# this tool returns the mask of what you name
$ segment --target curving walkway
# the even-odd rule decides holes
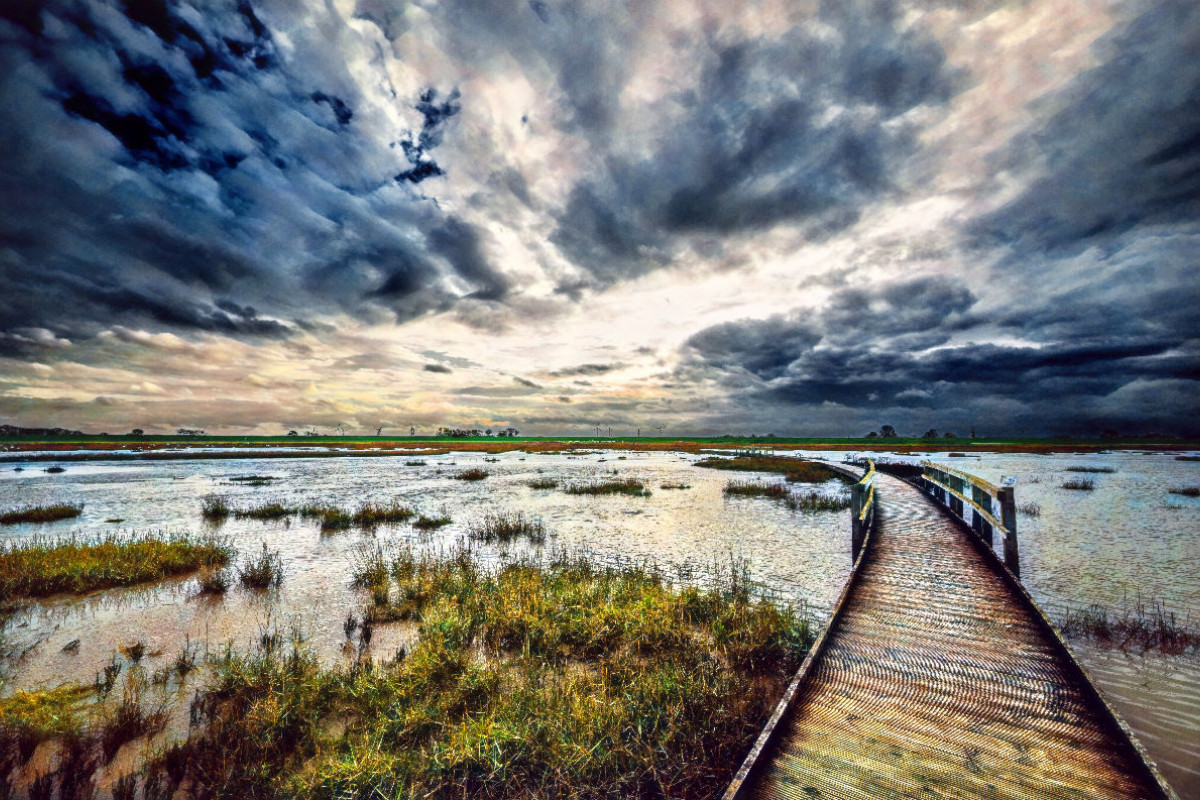
[[[883,474],[878,477],[879,517],[857,581],[831,626],[825,647],[809,671],[762,762],[736,796],[741,798],[1084,798],[1091,800],[1171,797],[1076,673],[1058,642],[1041,626],[1031,607],[1002,578],[957,525],[914,487]]]

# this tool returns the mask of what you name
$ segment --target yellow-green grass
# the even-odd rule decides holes
[[[0,601],[49,595],[61,592],[78,592],[157,581],[169,576],[188,573],[206,567],[221,566],[229,561],[233,551],[226,543],[209,538],[200,539],[184,534],[147,533],[125,538],[108,535],[89,539],[39,540],[16,544],[0,545]]]
[[[783,474],[789,482],[803,482],[818,483],[834,479],[847,480],[842,474],[825,465],[802,459],[778,456],[738,456],[733,458],[713,457],[702,459],[694,462],[694,466],[724,470],[766,472]]]
[[[47,523],[77,517],[82,513],[83,506],[74,504],[57,504],[44,506],[32,506],[15,509],[0,514],[0,524],[7,525],[26,523]]]
[[[674,589],[653,568],[606,568],[582,557],[559,554],[545,562],[523,561],[494,570],[485,568],[468,550],[443,557],[407,553],[374,559],[420,629],[415,646],[378,665],[366,660],[326,667],[301,643],[221,657],[194,706],[202,724],[187,741],[169,749],[149,771],[150,779],[167,772],[194,797],[375,797],[513,798],[716,797],[735,771],[812,640],[806,623],[791,611],[752,598],[736,575],[714,590]]]
[[[0,740],[5,746],[0,752],[0,780],[11,790],[16,768],[26,765],[38,743],[54,740],[58,743],[55,770],[44,772],[26,788],[31,798],[52,796],[56,786],[61,797],[94,797],[94,776],[102,766],[109,763],[123,744],[161,729],[168,719],[163,707],[149,697],[149,683],[144,669],[136,665],[125,671],[126,676],[120,691],[110,696],[121,663],[115,661],[105,672],[113,678],[106,686],[86,687],[76,684],[66,684],[53,689],[22,691],[0,700]]]

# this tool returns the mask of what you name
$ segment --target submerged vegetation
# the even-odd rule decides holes
[[[702,459],[694,462],[694,466],[725,470],[765,472],[783,474],[788,482],[818,483],[836,479],[847,480],[842,474],[825,465],[802,459],[778,456],[738,456],[733,458],[713,457]]]
[[[169,748],[146,772],[145,780],[166,783],[190,797],[365,796],[526,798],[709,797],[730,779],[812,639],[807,623],[792,612],[752,598],[736,569],[713,590],[674,589],[652,568],[607,569],[581,557],[557,554],[546,561],[524,560],[493,571],[485,569],[468,549],[438,557],[405,552],[390,557],[377,550],[363,586],[395,586],[406,616],[420,625],[416,644],[379,666],[366,659],[327,668],[295,637],[289,649],[273,640],[253,654],[226,653],[213,664],[213,677],[192,706],[202,725],[187,741]],[[348,638],[359,624],[352,616],[345,625]],[[366,622],[359,639],[371,642]]]
[[[1174,494],[1189,497],[1200,497],[1200,486],[1188,486],[1184,487],[1175,487],[1168,490],[1170,494]]]
[[[1069,609],[1059,619],[1059,628],[1064,636],[1071,638],[1088,638],[1107,646],[1127,651],[1136,650],[1144,652],[1153,650],[1174,655],[1200,650],[1200,628],[1178,620],[1175,614],[1166,610],[1160,602],[1139,603],[1118,613],[1097,604],[1083,609]]]
[[[127,538],[108,535],[89,539],[39,540],[18,545],[0,545],[0,601],[26,597],[44,596],[62,592],[81,592],[161,580],[166,577],[226,564],[234,553],[228,544],[210,538],[200,539],[184,534],[148,533]]]
[[[1018,505],[1016,510],[1020,513],[1029,516],[1038,517],[1041,513],[1041,508],[1038,503],[1031,501],[1027,501]]]
[[[1107,466],[1074,465],[1066,467],[1066,471],[1076,473],[1084,473],[1111,474],[1116,472],[1115,468]]]
[[[642,481],[634,478],[626,478],[622,479],[597,479],[570,483],[563,487],[563,491],[568,494],[579,495],[601,495],[622,494],[637,497],[648,497],[652,494]]]
[[[1094,490],[1094,481],[1090,479],[1072,479],[1062,483],[1061,488],[1071,490],[1090,491]]]
[[[521,511],[491,511],[467,524],[467,535],[470,539],[487,543],[507,543],[523,538],[534,544],[543,544],[547,534],[541,518],[528,515]]]
[[[47,523],[77,517],[82,513],[83,506],[72,504],[57,504],[44,506],[33,506],[16,509],[0,514],[0,524],[7,525],[23,523]]]

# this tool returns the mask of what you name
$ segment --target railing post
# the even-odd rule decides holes
[[[866,487],[861,483],[856,483],[851,488],[851,502],[852,536],[852,564],[856,561],[863,545],[864,535],[864,526],[860,518],[865,498]]]
[[[1020,565],[1018,548],[1015,497],[1015,492],[1013,486],[1001,486],[997,492],[1001,513],[1001,520],[1005,528],[1004,545],[1004,562],[1009,569],[1019,580],[1020,576]]]

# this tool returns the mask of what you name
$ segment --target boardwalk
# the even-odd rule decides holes
[[[736,796],[760,798],[1082,798],[1093,800],[1170,797],[1079,679],[1055,639],[1041,627],[1031,609],[968,540],[968,535],[916,489],[892,477],[878,476],[879,519],[858,578],[827,635],[826,647],[812,664],[772,745]]]

